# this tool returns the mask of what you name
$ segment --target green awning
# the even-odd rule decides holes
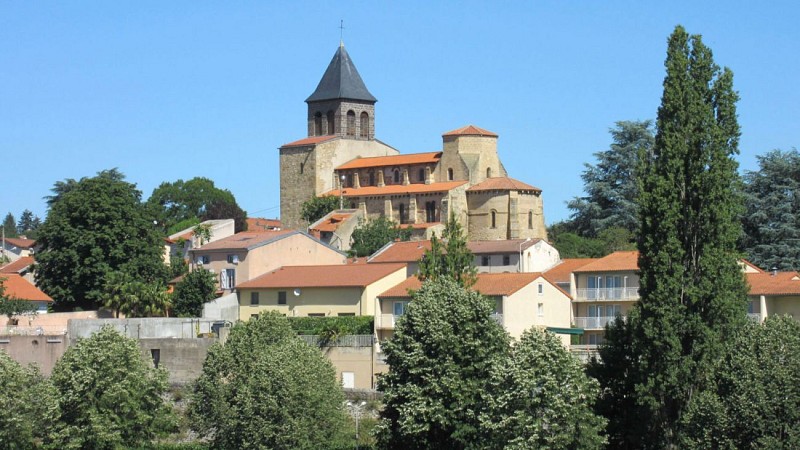
[[[580,335],[584,335],[584,329],[580,328],[564,328],[550,327],[546,327],[547,330],[557,334]]]

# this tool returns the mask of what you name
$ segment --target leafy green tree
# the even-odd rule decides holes
[[[789,151],[774,150],[758,157],[759,167],[758,171],[748,171],[745,176],[746,211],[743,218],[744,233],[743,248],[749,259],[755,264],[768,269],[775,267],[781,270],[800,270],[800,153],[795,148]]]
[[[189,266],[187,262],[184,258],[176,256],[170,257],[170,262],[169,266],[170,270],[170,280],[187,274],[189,270]]]
[[[107,275],[104,290],[104,306],[114,310],[117,318],[121,313],[128,317],[155,317],[167,315],[170,307],[170,296],[164,285],[157,283],[146,283],[132,279],[123,272],[113,272]]]
[[[351,237],[352,243],[350,252],[351,256],[357,256],[361,257],[371,255],[388,243],[396,240],[407,241],[411,238],[411,228],[403,228],[393,221],[384,217],[381,217],[367,222],[361,221],[353,232]]]
[[[489,400],[489,411],[482,415],[483,429],[489,430],[491,445],[486,447],[506,450],[538,448],[559,449],[596,449],[604,447],[605,439],[602,434],[606,420],[593,412],[593,405],[599,393],[597,382],[586,375],[583,366],[564,346],[560,339],[553,333],[534,328],[523,333],[519,342],[513,346],[511,356],[494,367],[491,377],[491,396]]]
[[[735,104],[738,97],[733,88],[731,71],[715,66],[710,50],[697,35],[690,36],[679,25],[669,39],[662,102],[658,112],[656,140],[652,155],[643,155],[639,206],[640,222],[639,250],[640,302],[635,306],[637,314],[629,318],[633,327],[630,359],[621,362],[633,365],[613,368],[606,373],[623,375],[633,371],[635,393],[645,434],[638,441],[644,448],[676,448],[681,438],[681,424],[690,399],[713,386],[715,362],[723,355],[724,343],[745,321],[746,286],[737,259],[736,243],[742,230],[739,218],[742,211],[740,182],[734,157],[738,152],[739,132]],[[611,384],[601,379],[601,385]]]
[[[761,325],[750,323],[743,327],[730,340],[725,357],[720,359],[716,374],[716,389],[693,398],[684,419],[686,434],[680,448],[694,449],[721,448],[739,449],[748,448],[790,449],[800,448],[800,388],[796,380],[800,372],[800,323],[788,316],[771,316]]]
[[[50,380],[59,392],[59,416],[51,440],[53,448],[68,449],[100,449],[135,448],[150,443],[153,438],[174,428],[176,423],[172,410],[162,398],[168,387],[166,370],[153,368],[143,357],[136,340],[123,336],[108,325],[84,340],[80,340],[69,348],[55,366]]]
[[[34,365],[25,368],[15,361],[4,351],[0,351],[0,411],[4,411],[0,416],[0,447],[6,449],[25,449],[36,448],[48,434],[57,414],[58,407],[55,390],[49,382],[42,376]]]
[[[192,426],[202,435],[210,439],[214,448],[233,449],[267,448],[272,449],[330,449],[344,426],[345,420],[342,405],[344,397],[331,364],[317,348],[308,345],[298,338],[285,317],[276,312],[262,313],[258,318],[234,325],[226,344],[213,344],[204,363],[202,372],[195,385],[189,411]]]
[[[596,237],[604,230],[611,228],[621,228],[633,234],[637,228],[636,200],[638,195],[636,170],[640,154],[648,155],[653,149],[654,137],[651,120],[645,121],[620,121],[615,123],[615,127],[610,129],[612,143],[609,149],[593,154],[597,159],[596,165],[585,164],[586,168],[581,176],[584,183],[585,197],[577,197],[568,203],[568,208],[573,211],[570,223],[572,231],[584,237]]]
[[[174,291],[172,295],[172,301],[174,312],[178,317],[200,317],[202,314],[202,309],[204,304],[214,299],[216,291],[216,279],[213,273],[203,268],[199,268],[187,274],[184,279],[177,283]]]
[[[377,434],[380,449],[451,449],[484,448],[481,444],[486,442],[486,434],[482,428],[480,416],[487,413],[492,368],[509,355],[509,336],[491,316],[495,309],[494,302],[464,287],[448,276],[441,276],[424,283],[415,293],[406,313],[398,323],[393,337],[382,345],[390,371],[379,377],[379,388],[384,394],[384,406]]]
[[[95,177],[56,183],[49,201],[50,207],[46,222],[39,228],[36,278],[38,286],[56,300],[56,307],[80,307],[91,310],[101,304],[107,273],[118,271],[143,282],[165,282],[169,270],[163,262],[163,241],[141,201],[141,194],[133,184],[124,181],[124,176],[114,169],[98,173]]]
[[[630,242],[636,237],[629,230],[618,227],[613,227],[602,230],[596,238],[585,237],[569,231],[569,225],[562,222],[551,225],[548,231],[548,235],[551,239],[552,245],[557,249],[562,258],[597,258],[605,256],[616,251],[635,250],[637,244]]]
[[[38,228],[41,224],[40,218],[36,216],[29,210],[25,209],[21,215],[19,220],[17,224],[17,230],[19,235],[24,235],[30,239],[36,239],[36,232]]]
[[[301,218],[306,221],[309,225],[315,222],[334,210],[338,209],[340,205],[340,201],[339,197],[333,196],[312,196],[311,198],[302,204],[301,214]]]
[[[12,213],[10,211],[5,217],[2,226],[6,237],[14,238],[18,236],[15,219]]]
[[[476,280],[477,270],[474,265],[474,256],[468,247],[465,234],[452,213],[450,219],[446,222],[441,241],[434,234],[431,239],[431,248],[427,250],[420,261],[418,277],[422,280],[435,280],[443,276],[451,278],[461,285],[469,288]]]
[[[246,218],[246,214],[239,207],[233,195],[229,190],[217,188],[211,179],[200,177],[196,177],[186,181],[180,179],[172,183],[164,182],[155,189],[147,201],[148,205],[152,207],[157,211],[158,221],[165,229],[169,229],[175,224],[188,219],[235,219],[235,232],[246,230],[246,220],[242,221],[241,216]]]

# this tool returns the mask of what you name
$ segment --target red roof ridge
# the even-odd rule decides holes
[[[459,136],[472,135],[494,137],[498,137],[498,134],[478,127],[470,124],[463,127],[453,130],[447,132],[442,135],[443,137],[450,136]]]
[[[542,191],[541,189],[510,177],[504,176],[506,177],[494,177],[488,178],[481,182],[470,187],[467,191],[470,192],[492,190],[526,190],[538,192]]]
[[[388,185],[382,187],[374,186],[363,186],[359,188],[344,188],[343,197],[353,197],[383,195],[424,193],[433,192],[444,192],[461,186],[467,183],[465,179],[464,180],[450,181],[425,184],[419,183]],[[339,195],[339,189],[334,189],[321,194],[319,196]]]
[[[442,151],[429,152],[391,155],[380,156],[358,157],[343,164],[335,168],[335,170],[344,170],[360,168],[379,167],[397,165],[424,164],[432,164],[437,162],[441,157]]]
[[[317,136],[309,137],[298,140],[282,145],[281,148],[289,147],[304,146],[315,145],[324,142],[340,137],[335,135],[325,135],[323,136]]]

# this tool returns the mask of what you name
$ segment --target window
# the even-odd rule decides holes
[[[250,300],[250,304],[253,305],[258,305],[259,303],[259,292],[251,292]]]
[[[496,228],[496,211],[492,210],[490,213],[490,227],[492,228]]]
[[[306,163],[300,163],[300,174],[303,174],[304,172],[304,164]]]
[[[235,287],[235,269],[225,269],[220,272],[220,285],[221,289],[230,290]]]
[[[346,317],[355,316],[355,313],[338,313],[337,315],[340,317]]]
[[[208,264],[210,263],[210,259],[209,255],[202,255],[198,257],[196,261],[198,265]]]
[[[448,180],[451,181],[454,179],[454,173],[452,168],[448,168],[447,172],[448,176]]]
[[[426,222],[430,223],[436,221],[436,202],[434,201],[429,201],[431,202],[426,202],[425,206],[426,210]]]
[[[374,186],[376,185],[375,180],[375,172],[370,172],[369,175],[369,184],[370,186]]]
[[[503,264],[504,266],[508,266],[511,264],[510,261],[510,256],[508,255],[504,255],[503,258]]]
[[[309,312],[308,317],[325,317],[325,314],[323,313],[310,313]]]
[[[227,262],[230,264],[238,264],[239,262],[239,258],[237,254],[228,254],[227,257]]]
[[[490,256],[482,256],[481,263],[482,266],[489,266],[490,264]]]
[[[285,305],[287,304],[287,300],[286,291],[279,291],[278,294],[278,305]]]
[[[351,110],[347,112],[347,135],[350,136],[355,136],[355,126],[356,122],[355,117],[355,112]]]
[[[335,116],[333,111],[328,111],[327,114],[327,134],[329,135],[333,135],[335,131],[334,123],[335,121]]]
[[[342,388],[347,389],[354,389],[355,387],[355,376],[354,372],[342,372]]]
[[[160,359],[160,349],[151,349],[151,355],[154,365],[156,369],[159,367]]]
[[[537,287],[539,296],[540,295],[543,295],[543,283],[538,283],[538,287]]]
[[[394,169],[393,175],[394,183],[399,184],[400,182],[400,172],[398,169]]]
[[[425,170],[423,169],[419,169],[418,174],[418,180],[423,183],[425,182]]]
[[[367,112],[362,112],[360,116],[360,136],[364,138],[369,138],[369,116]]]
[[[533,229],[533,213],[534,212],[530,211],[528,213],[528,227],[529,229]]]
[[[492,176],[492,172],[491,168],[487,168],[486,171],[486,176],[487,178],[491,178]]]
[[[544,304],[542,303],[538,303],[537,313],[539,317],[543,317],[544,315]]]
[[[395,301],[393,304],[393,315],[396,316],[400,316],[404,315],[409,303],[408,301]]]
[[[402,203],[399,206],[399,220],[400,224],[404,224],[407,222],[406,215],[405,205],[406,204]]]
[[[322,116],[321,112],[316,112],[314,118],[314,136],[321,136],[322,134]]]

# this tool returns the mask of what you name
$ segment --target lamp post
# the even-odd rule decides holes
[[[346,175],[342,174],[340,177],[340,203],[339,201],[340,210],[343,209],[343,200],[344,184],[346,179]]]
[[[345,401],[345,405],[348,410],[355,420],[355,449],[358,450],[359,446],[359,420],[364,408],[367,402],[363,401],[356,403],[349,401]]]
[[[523,272],[522,253],[522,246],[526,243],[531,241],[531,237],[529,237],[519,244],[519,272]]]

